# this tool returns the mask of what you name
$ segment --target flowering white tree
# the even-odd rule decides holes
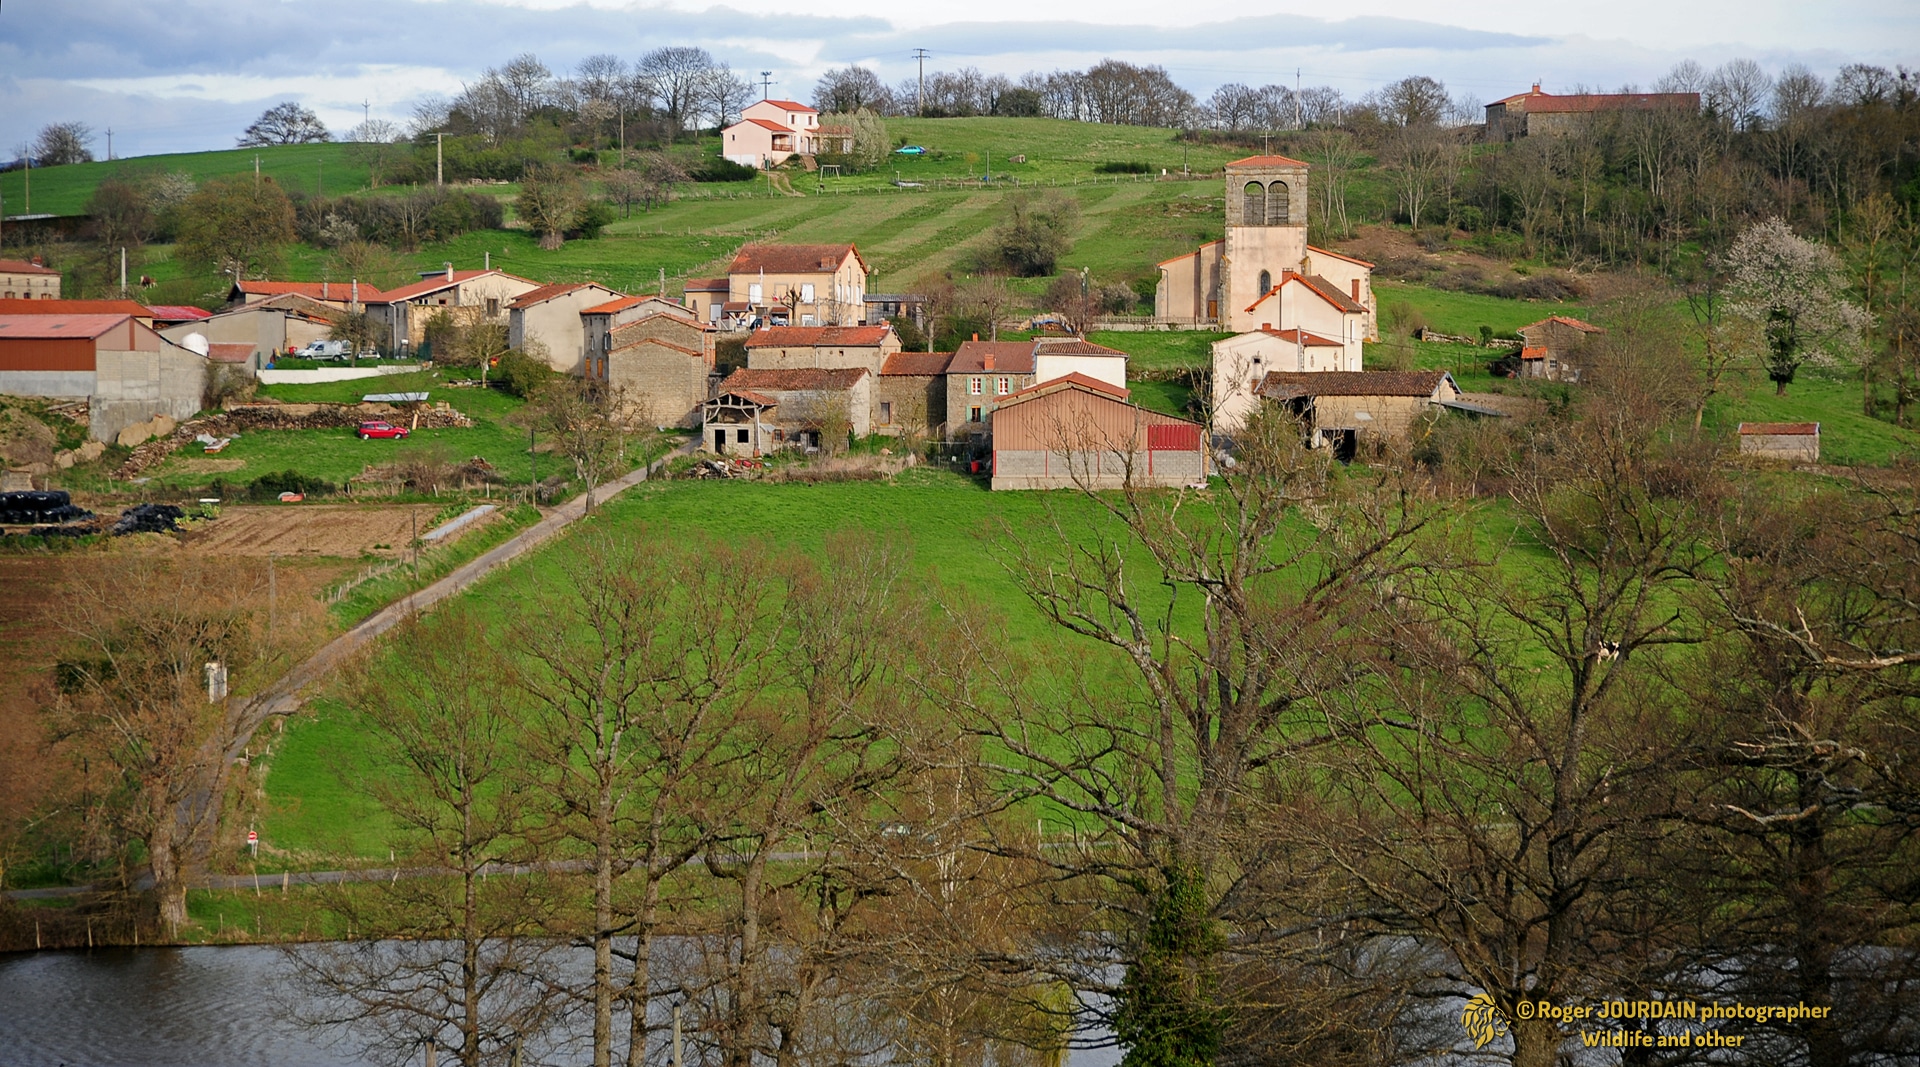
[[[1848,283],[1841,260],[1833,251],[1795,235],[1778,217],[1753,225],[1741,234],[1727,254],[1732,311],[1759,324],[1765,340],[1764,360],[1768,376],[1776,385],[1776,395],[1784,395],[1802,363],[1825,365],[1841,360],[1856,361],[1865,354],[1861,333],[1871,321],[1867,311],[1843,298]]]

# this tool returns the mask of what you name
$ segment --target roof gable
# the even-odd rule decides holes
[[[1023,402],[1036,399],[1068,389],[1076,389],[1124,403],[1130,394],[1127,390],[1076,372],[1028,387],[1000,398],[996,403],[996,409],[1002,409]]]
[[[59,270],[22,260],[0,259],[0,273],[17,274],[37,274],[58,276],[61,272]]]
[[[234,288],[245,295],[268,296],[298,295],[315,301],[344,302],[355,299],[355,292],[359,301],[365,303],[382,302],[388,294],[365,282],[342,281],[302,282],[259,280],[243,280],[235,283]]]
[[[1230,162],[1225,165],[1228,170],[1243,168],[1297,167],[1305,168],[1311,166],[1307,162],[1275,154],[1252,156]]]
[[[1287,272],[1280,281],[1244,310],[1252,312],[1287,286],[1298,282],[1308,292],[1345,313],[1365,313],[1365,307],[1352,299],[1335,284],[1321,276]]]
[[[880,370],[881,376],[937,376],[945,373],[953,358],[953,353],[920,353],[898,352],[889,356]]]
[[[612,290],[595,283],[554,283],[539,287],[520,296],[509,305],[510,309],[523,309],[582,290],[593,290],[610,295],[615,295]]]
[[[771,326],[754,332],[745,344],[747,348],[844,346],[849,347],[876,347],[882,345],[893,331],[891,326],[883,324],[875,326]]]
[[[396,303],[424,296],[486,276],[496,276],[536,287],[540,284],[499,270],[469,270],[455,272],[450,280],[444,272],[422,280],[387,292],[375,299],[362,297],[368,303]]]
[[[0,316],[0,340],[55,340],[96,339],[130,320],[132,316],[108,314],[44,314],[34,315],[20,314]]]
[[[955,352],[947,373],[1033,373],[1035,344],[1031,341],[1003,342],[970,340],[961,344]]]
[[[827,368],[763,369],[741,368],[733,372],[718,388],[722,391],[750,390],[764,392],[799,391],[839,391],[850,389],[869,373],[865,368]]]

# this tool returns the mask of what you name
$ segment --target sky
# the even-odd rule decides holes
[[[632,59],[665,44],[700,46],[754,81],[771,70],[772,96],[808,100],[820,73],[852,62],[868,66],[893,85],[915,73],[914,49],[928,50],[927,71],[973,66],[990,73],[1083,69],[1107,57],[1160,65],[1202,100],[1221,83],[1331,85],[1354,97],[1411,73],[1436,77],[1455,94],[1489,102],[1541,82],[1547,91],[1649,85],[1683,58],[1709,67],[1743,56],[1774,72],[1796,62],[1828,77],[1848,62],[1920,66],[1920,5],[1910,0],[1615,0],[1571,4],[1524,0],[1466,0],[1450,5],[1400,0],[1308,4],[1297,0],[1155,0],[970,0],[963,4],[885,4],[872,0],[728,0],[723,4],[666,0],[0,0],[0,158],[12,159],[40,127],[78,120],[94,128],[94,154],[119,157],[231,147],[245,125],[275,102],[295,99],[340,133],[370,116],[403,122],[422,96],[454,94],[488,68],[530,51],[560,74],[596,52]]]

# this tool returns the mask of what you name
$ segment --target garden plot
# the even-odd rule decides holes
[[[354,558],[369,555],[396,557],[406,552],[412,538],[433,528],[439,511],[430,506],[281,505],[224,507],[219,518],[189,535],[188,545],[201,552],[246,556],[324,556]],[[462,526],[436,543],[444,545],[486,524],[491,514]]]

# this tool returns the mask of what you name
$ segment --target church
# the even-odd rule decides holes
[[[1363,341],[1377,340],[1377,304],[1370,284],[1373,264],[1307,244],[1309,164],[1284,156],[1263,154],[1227,164],[1225,238],[1159,264],[1160,277],[1156,294],[1156,321],[1182,326],[1219,329],[1234,335],[1213,345],[1215,426],[1232,433],[1256,403],[1255,388],[1267,372],[1361,371]]]

